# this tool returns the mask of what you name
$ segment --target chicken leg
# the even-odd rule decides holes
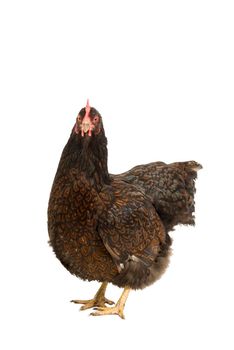
[[[105,304],[113,305],[114,303],[114,302],[106,298],[105,297],[105,293],[107,286],[108,283],[107,282],[103,282],[101,285],[101,286],[95,295],[93,299],[87,300],[71,300],[71,302],[78,304],[83,304],[85,305],[81,306],[80,310],[85,310],[90,308],[97,307],[105,308]]]
[[[120,298],[117,302],[115,306],[111,307],[105,307],[107,306],[101,307],[96,307],[95,309],[96,311],[91,313],[90,315],[94,316],[111,315],[118,315],[123,319],[125,318],[123,312],[126,301],[130,291],[130,289],[129,287],[125,287],[123,292]]]

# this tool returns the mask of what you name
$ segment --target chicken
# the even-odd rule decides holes
[[[71,300],[75,303],[82,304],[81,310],[95,308],[91,315],[96,316],[114,314],[124,318],[123,310],[129,293],[131,289],[142,289],[158,280],[167,268],[171,252],[170,246],[172,241],[168,233],[178,224],[194,225],[194,204],[195,180],[201,165],[193,161],[173,163],[168,165],[162,162],[157,162],[138,166],[121,175],[112,175],[108,173],[107,158],[107,142],[100,113],[87,102],[86,107],[81,109],[79,113],[69,139],[62,153],[51,191],[48,209],[48,228],[50,243],[57,257],[67,270],[81,279],[90,281],[95,280],[102,283],[94,298],[89,300]],[[114,306],[105,306],[115,304],[104,296],[108,282],[124,289],[122,295]]]

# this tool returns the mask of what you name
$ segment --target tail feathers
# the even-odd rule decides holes
[[[197,177],[197,171],[203,168],[201,165],[195,161],[187,161],[185,162],[177,162],[169,164],[166,164],[162,162],[156,162],[137,166],[125,173],[118,175],[118,178],[125,182],[133,184],[142,189],[151,199],[167,231],[173,230],[174,226],[178,224],[194,225],[195,221],[194,214],[195,206],[194,197],[196,190],[195,185],[195,181]]]
[[[189,174],[190,173],[198,173],[196,172],[203,168],[201,164],[195,161],[188,161],[184,162],[176,162],[168,165],[176,168],[177,167],[184,170],[185,171]]]
[[[155,204],[156,209],[160,216],[167,230],[168,231],[173,230],[174,226],[179,225],[177,224],[194,225],[195,223],[195,218],[194,214],[195,208],[195,202],[194,197],[196,192],[195,181],[197,177],[197,171],[203,168],[199,163],[193,161],[189,161],[187,162],[181,162],[173,163],[168,166],[168,176],[172,178],[174,183],[176,183],[176,186],[167,189],[162,197],[156,199]]]

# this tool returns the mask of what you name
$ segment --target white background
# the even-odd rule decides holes
[[[233,35],[234,31],[232,1],[136,1],[0,1],[1,64],[0,89],[1,107],[1,255],[1,297],[0,316],[2,320],[0,341],[2,349],[78,349],[82,348],[109,349],[129,348],[134,349],[233,349],[233,265],[233,184],[234,180],[233,157],[233,128],[230,121],[233,117],[234,71]],[[168,162],[193,159],[203,163],[204,169],[198,174],[196,204],[196,227],[178,227],[172,235],[174,252],[169,269],[159,282],[144,290],[130,293],[125,309],[125,322],[116,316],[88,317],[88,312],[79,312],[79,306],[69,303],[70,298],[91,298],[99,284],[81,281],[68,273],[55,257],[47,243],[47,204],[51,186],[61,152],[74,124],[77,113],[85,104],[87,98],[102,114],[109,143],[109,170],[114,173],[122,172],[137,164],[160,160]],[[106,296],[117,300],[122,290],[110,285]]]

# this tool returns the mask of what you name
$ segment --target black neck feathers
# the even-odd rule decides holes
[[[83,137],[73,132],[72,133],[62,153],[57,172],[56,176],[57,178],[61,176],[66,174],[70,169],[76,169],[83,173],[86,177],[97,190],[100,191],[104,184],[109,184],[110,180],[107,163],[107,140],[103,130],[97,135],[92,135],[90,138],[87,134]]]

